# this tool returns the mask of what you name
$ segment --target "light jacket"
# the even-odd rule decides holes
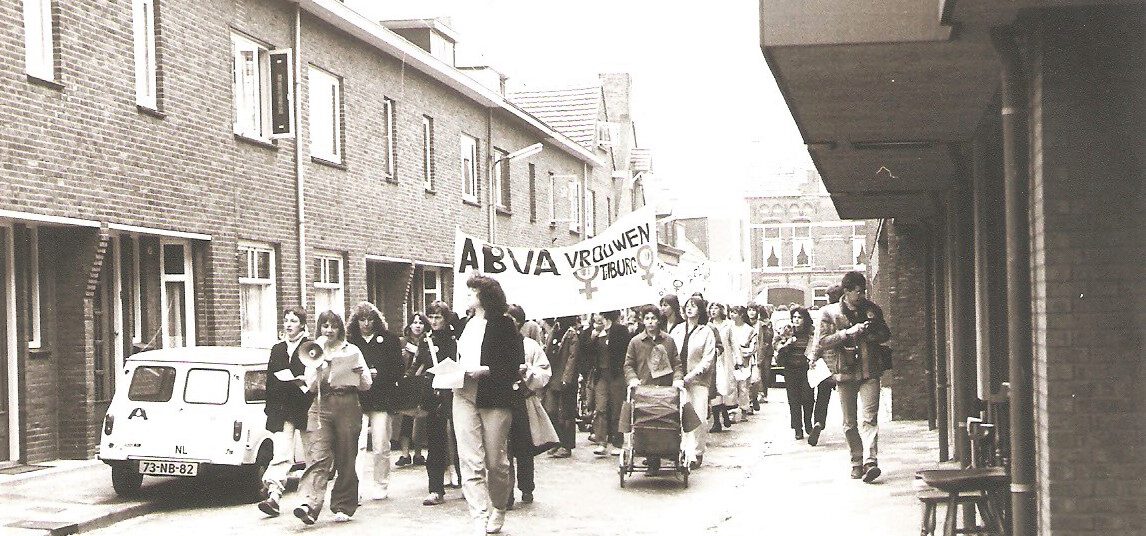
[[[643,331],[631,339],[628,346],[624,366],[625,381],[639,380],[642,385],[649,385],[670,386],[674,381],[683,379],[678,351],[674,340],[666,333],[660,330],[656,338],[650,337],[647,332]],[[653,378],[650,366],[651,359],[667,359],[673,373]]]
[[[816,323],[816,327],[807,355],[812,358],[823,358],[836,381],[858,381],[879,377],[882,371],[877,360],[875,347],[888,341],[891,335],[880,308],[865,298],[854,311],[845,311],[843,301],[823,307]],[[844,332],[854,324],[849,318],[849,314],[858,323],[871,319],[870,329],[855,337]]]
[[[681,362],[683,377],[686,386],[695,384],[708,386],[712,383],[715,358],[716,341],[714,331],[706,325],[698,324],[688,337],[688,348],[684,351],[685,355]],[[676,326],[670,334],[678,348],[683,348],[685,336],[690,332],[687,321]]]

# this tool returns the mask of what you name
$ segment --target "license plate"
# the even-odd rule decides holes
[[[178,476],[191,477],[196,476],[199,464],[196,462],[177,462],[155,461],[141,460],[139,463],[139,470],[140,474],[153,475]]]

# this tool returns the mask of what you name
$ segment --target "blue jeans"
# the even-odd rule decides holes
[[[857,467],[867,464],[877,464],[878,448],[878,419],[880,388],[880,379],[876,377],[862,380],[836,382],[843,416],[843,426],[850,453],[852,466]]]

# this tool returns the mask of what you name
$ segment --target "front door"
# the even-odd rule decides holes
[[[104,262],[93,297],[94,396],[95,403],[105,406],[110,400],[114,390],[114,383],[117,375],[115,354],[117,341],[114,324],[113,277],[112,262]],[[102,418],[102,412],[98,412]]]

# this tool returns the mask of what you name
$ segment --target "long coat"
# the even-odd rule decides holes
[[[299,430],[306,431],[307,413],[313,399],[313,394],[303,391],[293,383],[280,381],[273,375],[280,370],[289,369],[294,377],[303,375],[305,367],[299,357],[299,348],[302,342],[310,340],[304,336],[291,355],[287,355],[287,344],[284,340],[272,346],[267,368],[265,412],[267,416],[266,429],[271,432],[283,431],[284,422],[290,422]]]

